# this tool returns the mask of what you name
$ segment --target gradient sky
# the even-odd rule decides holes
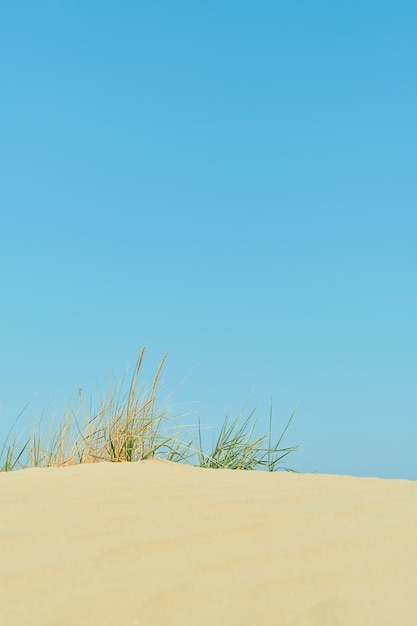
[[[89,395],[120,377],[146,344],[145,377],[150,376],[167,350],[162,396],[188,376],[171,401],[180,410],[196,411],[188,419],[218,428],[227,411],[233,418],[248,400],[246,414],[256,407],[260,430],[266,430],[272,397],[275,435],[279,435],[296,404],[298,409],[284,443],[304,445],[288,464],[302,471],[417,479],[415,444],[417,437],[417,255],[416,114],[417,4],[410,1],[232,1],[18,0],[0,6],[1,97],[0,102],[0,281],[0,440],[27,402],[34,399],[25,414],[33,419],[52,402],[59,407],[82,388]]]

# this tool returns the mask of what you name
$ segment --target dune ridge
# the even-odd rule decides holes
[[[258,626],[273,624],[292,626],[303,624],[315,626],[395,625],[417,624],[417,481],[342,476],[205,469],[156,459],[134,463],[96,463],[63,468],[34,468],[0,474],[1,519],[0,623],[15,626],[30,624],[34,626],[157,625],[216,624]]]

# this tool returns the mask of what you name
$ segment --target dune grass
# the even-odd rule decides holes
[[[202,467],[250,470],[255,469],[297,471],[282,465],[283,460],[291,453],[297,450],[299,446],[281,447],[282,440],[294,416],[294,411],[277,441],[272,442],[272,405],[270,412],[268,433],[255,437],[253,412],[243,421],[241,413],[230,423],[226,415],[219,436],[209,451],[204,450],[202,442],[201,425],[185,427],[176,425],[179,420],[170,418],[168,409],[158,404],[160,376],[167,354],[161,361],[149,389],[138,384],[145,351],[142,347],[128,390],[123,392],[124,377],[114,390],[111,386],[103,399],[99,396],[97,409],[91,405],[87,408],[80,389],[76,408],[69,402],[59,422],[52,415],[45,430],[42,418],[29,435],[23,439],[23,444],[15,435],[16,422],[12,427],[3,443],[0,442],[0,471],[10,471],[26,467],[60,467],[86,463],[105,462],[130,462],[156,458],[161,458],[176,462],[188,463]],[[194,437],[193,430],[198,431]]]

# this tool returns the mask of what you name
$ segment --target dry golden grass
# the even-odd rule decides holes
[[[240,414],[230,425],[226,416],[217,441],[210,452],[203,451],[200,426],[198,429],[198,446],[191,435],[189,428],[186,432],[186,438],[180,435],[181,428],[174,429],[173,420],[168,417],[168,410],[157,403],[160,374],[167,356],[163,357],[158,367],[149,390],[138,383],[145,351],[143,347],[138,358],[128,390],[123,394],[123,377],[116,389],[110,387],[104,399],[99,397],[97,411],[91,405],[87,411],[81,389],[79,393],[77,410],[68,404],[59,423],[52,415],[45,432],[42,419],[22,445],[14,438],[12,443],[7,443],[13,433],[13,427],[0,448],[0,471],[8,471],[23,467],[67,466],[83,463],[140,461],[158,456],[171,461],[192,463],[203,467],[241,469],[266,469],[271,472],[281,468],[283,459],[299,447],[280,448],[282,439],[294,415],[292,414],[277,443],[273,444],[271,439],[272,411],[270,416],[269,433],[254,438],[251,423],[252,414],[242,423]]]

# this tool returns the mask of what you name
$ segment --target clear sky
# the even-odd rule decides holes
[[[197,413],[188,418],[217,428],[228,411],[233,418],[248,399],[246,415],[255,407],[261,430],[267,427],[271,397],[277,436],[297,404],[298,410],[284,443],[305,445],[288,463],[301,471],[417,479],[415,444],[417,437],[417,183],[417,89],[415,75],[417,55],[417,4],[413,1],[271,1],[53,0],[36,2],[15,0],[0,6],[1,97],[0,102],[0,282],[0,436],[4,434],[25,404],[37,394],[28,414],[65,402],[81,388],[92,395],[133,365],[143,344],[147,346],[145,374],[151,375],[167,350],[163,392],[167,394],[189,374],[171,401]]]

